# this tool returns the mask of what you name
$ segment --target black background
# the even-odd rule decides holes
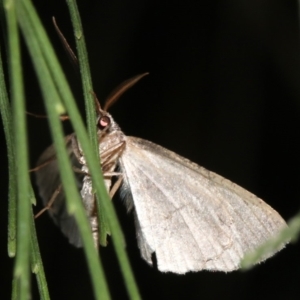
[[[241,1],[164,1],[87,0],[78,1],[85,33],[95,91],[100,99],[104,99],[114,87],[124,80],[146,71],[151,73],[129,91],[109,110],[126,134],[144,138],[168,148],[241,185],[264,199],[288,221],[299,209],[299,165],[300,54],[298,10],[296,1],[261,0]],[[132,215],[127,215],[119,199],[115,198],[114,203],[120,217],[126,238],[128,252],[143,299],[255,299],[298,299],[300,294],[300,243],[290,245],[275,257],[247,272],[235,272],[227,274],[207,272],[190,273],[186,275],[163,274],[147,265],[141,258],[137,246]],[[36,222],[42,257],[52,299],[93,299],[93,294],[83,252],[71,246],[45,213]],[[73,36],[65,1],[35,1],[39,13],[63,66],[84,115],[84,108],[79,81],[61,45],[51,22],[51,17],[55,16],[60,27],[74,48]],[[7,165],[4,138],[1,130],[1,265],[1,299],[10,299],[10,293],[13,261],[6,256],[7,206]],[[113,299],[127,299],[126,292],[111,242],[107,248],[101,248],[101,255]],[[47,121],[28,117],[30,159],[32,167],[39,155],[51,142]],[[29,57],[24,50],[24,68],[28,111],[43,114],[44,110],[41,96]],[[37,288],[33,277],[33,299],[38,299]],[[73,130],[66,123],[66,134]]]

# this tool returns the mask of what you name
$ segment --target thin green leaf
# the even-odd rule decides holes
[[[33,212],[31,214],[31,233],[32,231],[31,240],[31,249],[32,249],[31,253],[32,265],[32,272],[36,274],[36,275],[38,286],[40,297],[40,299],[45,300],[50,300],[50,297],[47,284],[46,278],[42,261],[38,244],[36,232],[35,227]]]
[[[8,239],[8,253],[10,257],[15,256],[16,244],[16,188],[14,159],[13,138],[11,113],[4,77],[1,56],[0,54],[0,106],[7,146],[8,151],[9,173],[9,216]],[[32,237],[31,241],[32,253],[32,263],[36,272],[38,280],[38,285],[40,292],[41,299],[50,299],[42,263],[39,251],[34,224],[33,217],[31,215],[31,227]],[[30,184],[29,198],[31,199],[30,203],[36,204],[34,193]],[[13,300],[17,295],[17,281],[14,279],[13,288]]]
[[[11,108],[9,102],[5,81],[4,77],[2,61],[1,56],[1,50],[0,52],[0,109],[6,141],[8,158],[8,171],[9,175],[8,198],[8,253],[9,257],[14,257],[16,253],[16,223],[17,191],[15,171],[15,160],[13,135],[12,122]]]
[[[9,65],[10,73],[11,95],[13,107],[13,132],[15,148],[15,161],[19,162],[16,168],[17,190],[17,250],[14,274],[17,286],[17,295],[18,299],[29,299],[30,295],[30,270],[29,266],[30,262],[30,211],[29,192],[28,157],[27,134],[24,93],[22,73],[21,63],[20,46],[18,32],[16,13],[16,2],[12,1],[5,1],[5,7],[8,35]]]
[[[289,243],[290,241],[295,242],[298,238],[300,231],[300,212],[296,216],[291,219],[288,223],[288,227],[284,228],[282,231],[273,238],[267,241],[253,252],[246,254],[241,263],[241,268],[246,270],[251,268],[255,264],[260,261],[270,253],[277,249],[282,245]]]
[[[98,161],[97,165],[101,166],[99,155],[99,148],[97,135],[96,128],[95,123],[96,124],[95,104],[92,93],[93,89],[91,76],[88,59],[88,55],[85,42],[84,33],[76,1],[72,0],[66,0],[69,8],[72,24],[74,29],[74,33],[77,49],[81,76],[84,95],[86,111],[87,126],[92,146],[99,161]],[[100,245],[105,246],[107,245],[107,234],[110,234],[110,230],[101,202],[99,198],[97,198],[97,207],[99,226],[99,239]],[[106,194],[106,198],[109,199],[107,192]],[[104,189],[103,194],[105,193],[105,187],[103,186]]]

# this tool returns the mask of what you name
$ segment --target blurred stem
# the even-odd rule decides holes
[[[47,284],[46,278],[42,261],[38,244],[36,232],[33,212],[31,212],[31,233],[32,231],[31,240],[31,254],[32,268],[32,272],[36,274],[36,278],[37,280],[40,297],[40,299],[45,300],[50,300],[50,297]]]
[[[17,292],[18,299],[29,299],[30,295],[30,270],[29,266],[30,262],[30,207],[29,194],[28,155],[27,132],[27,128],[25,110],[25,104],[23,83],[21,63],[20,47],[17,23],[16,12],[17,6],[14,5],[18,2],[11,0],[7,0],[4,4],[6,15],[8,35],[8,44],[10,79],[12,105],[13,109],[13,129],[15,156],[15,161],[19,163],[16,167],[17,197],[17,251],[14,272],[14,276],[16,280]]]
[[[295,242],[298,238],[300,230],[300,212],[292,218],[288,223],[288,227],[283,228],[277,235],[272,238],[268,240],[254,251],[245,255],[241,262],[241,267],[245,270],[249,269],[255,264],[262,260],[267,255],[271,252],[282,247],[290,242]]]
[[[0,52],[0,108],[4,131],[6,140],[8,160],[9,185],[8,188],[8,253],[9,257],[14,257],[16,253],[16,222],[17,190],[16,182],[15,165],[14,145],[13,136],[12,120],[11,109],[8,97],[5,81],[3,70],[1,50]]]
[[[77,50],[80,70],[86,109],[87,126],[92,146],[98,159],[98,165],[101,165],[100,161],[99,152],[99,144],[96,129],[97,129],[96,122],[96,112],[93,90],[91,75],[89,66],[88,55],[86,47],[83,29],[76,1],[72,0],[67,0],[69,10],[73,27]],[[107,245],[107,234],[110,234],[110,231],[108,222],[106,219],[106,215],[102,207],[102,198],[96,197],[97,201],[97,208],[99,228],[99,239],[100,245],[105,246]],[[102,192],[101,193],[109,202],[109,197],[106,191],[106,189],[103,182]]]

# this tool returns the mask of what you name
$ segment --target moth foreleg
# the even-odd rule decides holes
[[[122,183],[123,179],[123,175],[120,173],[119,172],[119,177],[112,187],[111,188],[109,194],[110,198],[112,199],[116,192],[120,187]]]
[[[115,163],[116,160],[121,154],[125,148],[126,143],[125,142],[121,142],[107,150],[100,154],[101,158],[102,169],[103,168],[112,163]]]
[[[60,184],[58,188],[54,191],[49,201],[45,207],[37,213],[34,217],[35,219],[37,218],[45,212],[46,210],[50,209],[58,195],[61,192],[62,188],[62,184]]]
[[[79,146],[77,139],[75,135],[72,135],[71,141],[72,143],[72,149],[75,156],[80,164],[84,164],[82,160],[82,152]]]

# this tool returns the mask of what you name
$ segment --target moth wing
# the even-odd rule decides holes
[[[61,182],[55,148],[51,144],[42,154],[38,160],[37,165],[40,168],[35,172],[36,178],[36,183],[38,187],[40,197],[41,197],[45,206],[46,206],[57,189],[59,189]],[[48,211],[54,221],[61,229],[64,235],[68,237],[70,243],[77,247],[81,247],[82,244],[78,228],[74,217],[68,214],[64,190],[61,189]],[[66,137],[66,143],[68,154],[69,154],[72,166],[76,167],[80,169],[81,166],[73,151],[72,144],[72,140],[73,134]],[[78,187],[81,191],[83,174],[75,173]]]
[[[241,187],[222,177],[162,147],[142,139],[132,137],[128,137],[126,141],[126,147],[120,159],[120,164],[124,177],[124,189],[131,192],[136,218],[138,244],[143,258],[152,265],[151,253],[155,252],[159,270],[164,272],[185,273],[189,271],[209,270],[216,271],[231,271],[239,268],[240,262],[245,253],[255,249],[287,225],[278,213],[262,200]],[[281,245],[274,253],[270,253],[265,259],[281,249],[285,245]]]

